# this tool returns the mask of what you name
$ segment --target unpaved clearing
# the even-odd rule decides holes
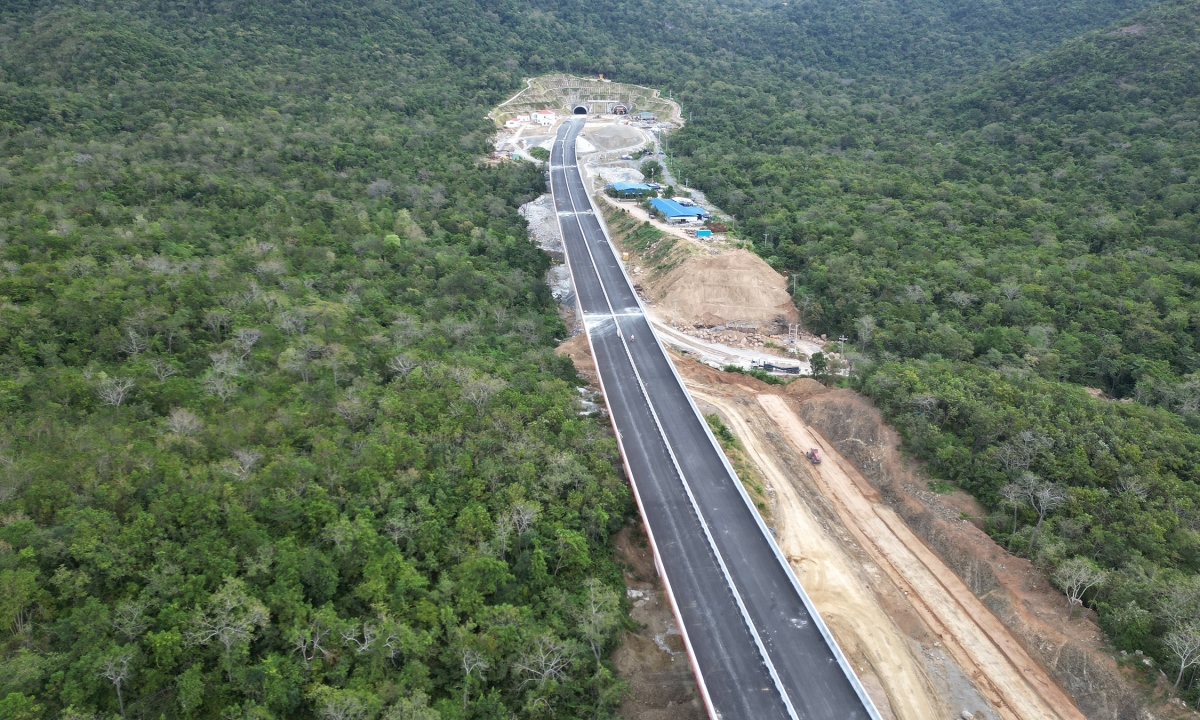
[[[582,133],[582,137],[586,138],[595,148],[606,151],[613,151],[636,147],[646,144],[650,139],[647,134],[636,128],[619,122],[600,124],[589,122]]]

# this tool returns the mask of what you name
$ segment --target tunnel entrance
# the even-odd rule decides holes
[[[628,112],[628,107],[622,104],[618,104],[613,107],[613,113],[617,115],[626,115]]]
[[[572,113],[574,115],[588,115],[588,109],[582,105],[578,105],[573,108]]]

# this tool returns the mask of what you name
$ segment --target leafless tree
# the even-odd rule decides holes
[[[1011,471],[1027,470],[1039,453],[1053,446],[1053,441],[1041,432],[1026,430],[1018,434],[1010,441],[1001,445],[997,452],[997,457],[1005,467]]]
[[[514,670],[528,677],[521,685],[532,682],[542,686],[551,680],[560,681],[565,678],[567,669],[572,661],[569,645],[549,636],[544,635],[538,637],[530,648],[520,656],[514,664]]]
[[[539,510],[535,505],[525,502],[518,502],[511,507],[508,512],[508,517],[514,529],[519,536],[524,535],[534,523],[539,515]]]
[[[487,403],[504,385],[503,381],[488,377],[469,382],[463,391],[463,395],[475,408],[478,413],[482,413]]]
[[[223,331],[228,328],[230,321],[230,317],[228,313],[214,310],[210,311],[205,314],[205,324],[220,343]]]
[[[367,190],[367,194],[372,198],[378,200],[384,197],[394,194],[395,190],[394,184],[385,179],[377,179],[368,185]]]
[[[1121,478],[1115,486],[1119,493],[1130,495],[1143,502],[1148,497],[1148,489],[1145,483],[1141,478],[1135,477]]]
[[[131,677],[132,673],[129,666],[134,656],[134,651],[130,649],[120,649],[106,656],[99,664],[99,675],[112,683],[117,693],[121,717],[125,718],[125,713],[123,701],[123,684]]]
[[[472,675],[476,675],[482,678],[490,665],[479,651],[467,646],[459,649],[458,654],[460,661],[460,666],[464,674],[463,685],[463,709],[464,715],[469,705],[469,688]]]
[[[1012,526],[1008,546],[1011,550],[1012,539],[1015,535],[1017,526],[1017,515],[1020,508],[1028,504],[1028,497],[1024,487],[1018,483],[1009,483],[1001,488],[1000,494],[1005,504],[1013,508],[1013,515]]]
[[[904,296],[905,301],[914,304],[924,304],[928,298],[926,291],[920,285],[910,285],[905,287]]]
[[[204,387],[209,394],[217,396],[223,401],[234,395],[238,390],[236,379],[241,373],[241,360],[234,357],[227,351],[223,350],[209,355],[213,364],[204,379]]]
[[[215,642],[223,648],[228,680],[232,682],[233,649],[252,640],[256,630],[269,622],[269,612],[263,604],[247,592],[243,581],[232,577],[209,599],[208,608],[197,615],[192,628],[184,637],[188,644],[205,646]]]
[[[135,600],[124,600],[116,606],[112,622],[114,629],[131,643],[136,641],[150,626],[150,621],[145,612],[145,605]]]
[[[126,400],[135,383],[133,379],[121,377],[108,377],[101,381],[97,391],[100,400],[107,405],[118,407]]]
[[[1193,576],[1171,583],[1158,599],[1158,607],[1159,615],[1173,628],[1178,628],[1200,617],[1200,576]]]
[[[178,371],[176,367],[162,358],[156,357],[151,357],[148,361],[152,371],[158,380],[163,381],[175,375]]]
[[[601,653],[605,639],[620,624],[619,597],[613,590],[595,578],[589,578],[585,583],[585,592],[578,616],[580,632],[591,648],[598,665],[601,661]]]
[[[391,323],[391,328],[389,332],[394,341],[402,345],[406,344],[418,333],[420,326],[420,321],[414,316],[403,313],[399,313]]]
[[[977,299],[975,295],[964,291],[955,291],[948,296],[949,301],[960,308],[969,306],[975,303]]]
[[[356,654],[362,654],[369,651],[377,638],[379,633],[379,626],[368,621],[363,623],[360,631],[357,622],[351,623],[339,631],[340,636],[344,645],[353,649]]]
[[[859,336],[861,347],[861,351],[865,353],[866,348],[874,334],[877,326],[874,317],[870,315],[864,315],[858,319],[855,323]]]
[[[212,372],[218,375],[229,377],[238,377],[241,373],[241,360],[232,356],[226,349],[216,353],[211,353],[209,357],[212,363]]]
[[[166,421],[168,429],[172,432],[181,436],[188,437],[196,434],[203,428],[203,423],[195,414],[184,408],[174,408],[171,412]]]
[[[1075,557],[1060,564],[1051,575],[1051,579],[1067,595],[1069,612],[1077,605],[1082,604],[1082,597],[1088,589],[1101,585],[1107,580],[1107,573],[1090,560],[1080,557]]]
[[[923,413],[931,413],[938,408],[938,400],[935,396],[927,394],[913,396],[910,400],[909,403]]]
[[[319,620],[313,619],[308,627],[295,632],[292,643],[300,654],[307,668],[318,655],[328,658],[329,652],[321,645],[330,632]]]
[[[203,383],[205,389],[207,393],[225,401],[237,393],[238,386],[230,377],[213,373],[211,373],[204,378]]]
[[[236,331],[233,337],[235,346],[241,353],[239,360],[244,361],[249,355],[252,349],[262,336],[262,332],[254,328],[243,328]]]
[[[406,378],[412,370],[417,367],[417,363],[410,356],[403,354],[397,354],[388,361],[388,369],[394,374]]]
[[[1062,506],[1068,499],[1064,488],[1054,483],[1045,482],[1027,473],[1033,479],[1028,481],[1027,488],[1030,504],[1039,517],[1030,540],[1030,557],[1033,557],[1037,536],[1041,526],[1047,514]]]
[[[222,463],[221,469],[243,482],[248,479],[254,468],[262,457],[261,453],[253,449],[234,450],[233,457]]]
[[[131,356],[136,356],[148,349],[149,343],[146,337],[136,330],[131,328],[127,330],[120,347],[121,351]]]
[[[321,706],[321,717],[325,720],[365,720],[368,716],[368,711],[366,707],[358,698],[348,695],[341,696],[328,700]]]
[[[366,401],[351,388],[344,399],[337,402],[335,406],[335,411],[352,430],[358,430],[370,418],[371,409]]]
[[[1194,620],[1193,621],[1170,632],[1164,638],[1164,644],[1174,657],[1179,666],[1179,670],[1173,688],[1177,690],[1185,672],[1188,668],[1200,663],[1200,621]]]
[[[387,518],[384,524],[384,529],[385,533],[393,542],[398,544],[403,540],[409,539],[416,528],[416,522],[413,516],[407,513],[398,513]]]
[[[302,313],[295,311],[286,311],[278,314],[274,319],[274,323],[281,331],[290,336],[294,334],[303,334],[306,329],[306,319]]]

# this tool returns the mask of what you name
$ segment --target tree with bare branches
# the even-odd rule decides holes
[[[513,667],[516,672],[526,676],[523,686],[532,683],[542,686],[551,681],[560,681],[565,678],[567,669],[571,663],[571,649],[569,645],[548,635],[543,635],[536,638],[530,647],[518,658]]]
[[[166,360],[158,357],[151,357],[147,362],[155,376],[159,381],[163,381],[177,374],[178,369]]]
[[[490,377],[486,377],[470,381],[463,390],[463,395],[475,408],[478,413],[482,413],[485,406],[492,396],[505,386],[503,381]]]
[[[1082,605],[1082,596],[1091,588],[1104,584],[1108,574],[1089,559],[1076,557],[1059,564],[1051,576],[1052,581],[1068,596],[1068,612],[1072,612],[1076,605]]]
[[[491,666],[481,652],[474,648],[465,645],[460,647],[457,654],[463,674],[463,709],[464,715],[469,705],[470,681],[473,675],[484,679],[484,674]]]
[[[405,354],[401,353],[394,356],[388,361],[388,370],[393,374],[406,379],[410,372],[418,366],[415,360]]]
[[[223,660],[229,681],[232,682],[233,657],[234,651],[250,643],[258,629],[265,626],[269,619],[269,613],[265,605],[249,594],[243,580],[236,578],[228,578],[222,588],[211,596],[206,609],[198,612],[193,622],[193,627],[185,634],[185,641],[191,645],[206,646],[215,642],[223,649]]]
[[[223,311],[214,310],[205,313],[204,324],[210,330],[219,343],[222,339],[222,334],[228,327],[231,319],[228,313]]]
[[[1176,692],[1184,675],[1188,668],[1200,664],[1200,620],[1194,619],[1190,622],[1177,628],[1165,636],[1163,640],[1165,646],[1171,653],[1179,668],[1174,684]]]
[[[131,378],[119,377],[107,377],[102,380],[97,389],[98,398],[106,405],[117,407],[122,405],[135,385],[135,381]]]
[[[323,645],[324,640],[329,636],[330,630],[318,618],[314,618],[307,627],[297,629],[293,631],[291,643],[298,651],[306,667],[319,656],[328,658],[329,652]]]
[[[1027,505],[1028,501],[1027,493],[1020,483],[1009,483],[1002,487],[999,493],[1004,503],[1012,508],[1013,512],[1012,523],[1010,535],[1008,542],[1008,548],[1011,549],[1012,539],[1016,534],[1018,514],[1019,509]]]
[[[220,467],[225,472],[243,482],[247,480],[256,465],[262,458],[262,453],[253,449],[240,449],[233,452],[233,457],[222,463]]]
[[[1038,518],[1030,542],[1029,555],[1033,557],[1037,536],[1048,513],[1053,511],[1065,504],[1067,498],[1066,489],[1057,484],[1043,481],[1032,474],[1027,473],[1026,487],[1030,504],[1037,514]]]
[[[126,717],[123,699],[123,687],[125,683],[132,675],[130,664],[134,657],[135,653],[133,649],[120,647],[113,650],[100,661],[98,669],[100,676],[107,680],[114,686],[118,699],[120,714],[122,718]]]
[[[262,332],[254,328],[243,328],[238,330],[234,333],[233,340],[235,346],[241,353],[238,361],[245,361],[252,349],[262,337]]]
[[[195,436],[203,427],[202,421],[193,413],[186,409],[177,407],[173,409],[166,420],[166,424],[169,431],[175,434],[185,437]]]
[[[578,613],[578,618],[580,633],[591,648],[597,664],[601,663],[601,654],[605,641],[619,625],[621,620],[620,615],[619,596],[610,588],[595,578],[589,578],[585,583],[582,604]]]
[[[135,600],[126,600],[119,603],[114,610],[112,622],[115,631],[123,636],[130,642],[136,642],[151,625],[151,621],[146,612],[146,606],[142,603]]]

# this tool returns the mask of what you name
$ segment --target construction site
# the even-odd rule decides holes
[[[657,147],[658,136],[611,115],[590,119],[580,136],[580,160],[612,237],[665,345],[701,412],[729,430],[723,447],[796,575],[817,606],[883,717],[898,720],[942,718],[1005,720],[1174,717],[1173,710],[1160,704],[1152,716],[1143,707],[1144,690],[1114,661],[1090,610],[1073,614],[1041,569],[1001,548],[983,531],[985,511],[964,492],[936,493],[921,468],[900,454],[898,437],[867,397],[802,377],[781,386],[719,369],[732,364],[749,369],[765,362],[794,363],[809,373],[807,361],[817,351],[828,352],[837,366],[837,343],[806,333],[784,277],[726,232],[703,238],[650,217],[636,202],[606,198],[601,188],[615,180],[641,180],[635,166],[619,158],[637,149]],[[632,688],[621,710],[625,717],[650,720],[705,717],[682,642],[637,518],[617,538],[618,556],[625,566],[631,617],[639,625],[613,654],[614,667]],[[539,245],[562,258],[553,206],[541,199],[521,208]],[[596,371],[584,335],[576,334],[559,348],[598,392]],[[579,331],[569,277],[552,269],[549,279],[567,322]],[[543,79],[529,84],[546,98],[561,97],[567,106],[577,97]],[[659,109],[665,117],[678,116],[678,108]]]

